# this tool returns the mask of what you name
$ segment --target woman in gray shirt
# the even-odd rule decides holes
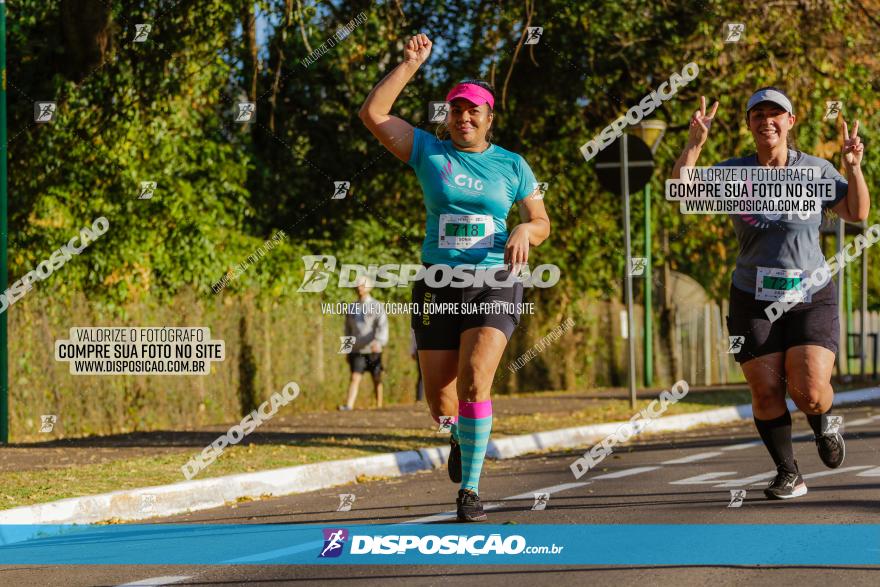
[[[823,429],[823,417],[830,413],[833,397],[831,379],[839,336],[837,297],[833,281],[810,287],[806,286],[815,270],[827,268],[819,239],[820,212],[803,218],[798,215],[732,215],[740,248],[730,290],[729,335],[742,337],[740,349],[736,356],[751,389],[754,420],[759,433],[777,468],[777,475],[764,492],[770,499],[787,499],[806,495],[807,489],[794,458],[791,437],[791,417],[786,404],[786,392],[806,415],[814,434],[820,458],[827,467],[838,468],[844,460],[845,448],[841,434]],[[831,209],[845,221],[860,222],[867,218],[870,204],[867,185],[860,167],[864,150],[856,121],[851,135],[843,122],[844,141],[842,157],[846,173],[845,180],[829,162],[800,152],[790,146],[789,135],[796,120],[791,101],[781,89],[770,87],[758,89],[746,104],[746,122],[756,144],[756,153],[747,157],[730,159],[717,166],[750,167],[820,167],[823,179],[834,181],[834,199],[821,201],[823,210]],[[673,168],[672,179],[679,179],[682,167],[695,166],[718,108],[717,101],[707,113],[705,97],[701,97],[701,105],[691,119],[688,143]],[[775,302],[790,301],[792,295],[801,300],[782,313],[767,310]]]

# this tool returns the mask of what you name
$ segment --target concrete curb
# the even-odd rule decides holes
[[[181,482],[169,485],[133,489],[67,499],[0,511],[0,524],[86,524],[110,520],[133,521],[219,507],[241,498],[259,498],[266,495],[281,496],[323,489],[352,482],[362,475],[392,477],[423,470],[430,470],[445,464],[449,447],[430,447],[407,451],[241,474]],[[487,454],[490,458],[505,459],[536,451],[590,446],[629,422],[625,421],[555,430],[499,439],[490,442]],[[690,414],[658,418],[644,429],[652,432],[685,430],[701,425],[726,423],[751,418],[751,405],[740,405]],[[875,387],[835,394],[835,406],[880,398],[880,388]],[[790,410],[796,408],[789,399]]]

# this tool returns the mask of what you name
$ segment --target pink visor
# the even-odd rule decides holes
[[[457,98],[463,98],[478,106],[486,102],[492,110],[494,108],[494,99],[489,91],[478,85],[470,83],[461,83],[454,87],[447,95],[446,100],[448,103]]]

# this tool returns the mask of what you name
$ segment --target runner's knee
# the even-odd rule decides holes
[[[801,410],[809,414],[817,414],[824,413],[831,405],[833,398],[833,391],[830,381],[813,373],[797,371],[788,376],[787,387],[788,394]]]
[[[450,385],[439,388],[432,388],[423,381],[425,398],[430,410],[432,416],[436,419],[443,415],[457,415],[458,411],[458,401],[456,391],[455,382]]]
[[[466,366],[459,372],[459,376],[457,382],[457,390],[459,401],[473,402],[489,400],[489,389],[491,385],[491,381],[483,381],[484,378],[479,371],[479,370],[471,366]]]
[[[824,386],[810,385],[799,387],[790,383],[788,392],[792,399],[802,411],[808,414],[820,414],[826,412],[831,406],[833,395],[830,391],[830,383],[827,390]]]
[[[751,390],[753,406],[760,411],[764,411],[773,409],[785,404],[785,384],[777,378],[768,377],[757,381],[750,381],[749,384]]]

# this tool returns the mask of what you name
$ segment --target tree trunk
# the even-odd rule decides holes
[[[281,73],[283,69],[284,57],[284,51],[287,45],[287,29],[291,26],[292,8],[292,0],[285,0],[285,18],[283,27],[281,33],[281,38],[278,44],[277,59],[270,103],[271,110],[270,111],[269,128],[274,134],[275,130],[275,117],[277,109],[277,98],[280,87]]]
[[[103,64],[105,55],[112,49],[112,38],[109,32],[111,24],[111,13],[109,4],[99,0],[62,0],[60,6],[63,49],[61,56],[61,68],[67,78],[73,81],[78,82],[85,78],[96,68]],[[134,30],[125,32],[133,36]]]
[[[250,85],[247,89],[249,101],[256,101],[257,83],[257,79],[259,66],[258,61],[258,48],[256,38],[256,30],[255,26],[256,20],[253,2],[248,2],[243,5],[242,12],[242,25],[243,37],[248,58],[243,60],[244,64],[244,76],[245,80],[249,80]]]

